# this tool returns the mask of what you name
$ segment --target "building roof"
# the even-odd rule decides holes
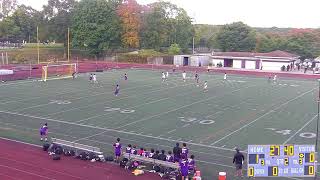
[[[286,58],[297,58],[300,56],[283,51],[277,50],[275,51],[274,51],[266,53],[262,53],[244,52],[213,52],[212,55],[213,56],[233,57],[253,57],[251,58],[260,57],[269,57]]]

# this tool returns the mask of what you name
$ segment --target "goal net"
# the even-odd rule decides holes
[[[70,64],[59,64],[53,65],[55,64],[50,64],[43,66],[42,67],[42,81],[46,81],[49,80],[58,79],[71,78],[74,73],[76,73],[77,69],[75,62]]]

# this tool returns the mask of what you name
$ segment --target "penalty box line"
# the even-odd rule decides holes
[[[80,124],[72,122],[58,120],[36,116],[25,114],[12,112],[8,111],[4,111],[0,110],[0,113],[8,114],[13,115],[31,118],[47,121],[58,123],[62,123],[63,124],[76,126],[88,128],[95,129],[112,132],[125,134],[139,136],[143,137],[148,138],[154,139],[167,141],[172,142],[177,142],[177,140],[170,139],[158,137],[154,137],[154,136],[140,134],[136,133],[128,132],[123,131],[114,129],[106,128],[95,126],[83,124]],[[234,152],[234,149],[225,148],[209,145],[194,143],[191,142],[187,144],[214,149],[218,149],[221,150],[230,151]]]

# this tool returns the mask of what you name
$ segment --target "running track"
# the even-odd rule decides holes
[[[0,138],[0,179],[11,180],[83,180],[87,180],[91,179],[98,180],[128,180],[126,179],[135,180],[158,180],[162,179],[158,175],[148,173],[141,176],[133,176],[130,171],[123,169],[116,165],[109,163],[102,163],[98,162],[92,163],[88,161],[83,161],[70,157],[61,156],[61,161],[53,161],[50,156],[39,147],[7,140]]]

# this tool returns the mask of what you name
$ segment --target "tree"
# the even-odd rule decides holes
[[[177,43],[173,44],[169,47],[168,52],[170,55],[175,55],[180,53],[181,52],[181,48],[180,48],[179,44],[175,44]]]
[[[140,15],[141,11],[140,6],[136,1],[137,0],[125,0],[118,8],[118,16],[120,17],[122,28],[122,42],[125,47],[130,48],[138,48],[140,43],[139,31],[141,26]]]
[[[16,9],[17,5],[17,0],[0,0],[0,20],[8,16]]]
[[[252,51],[255,49],[256,43],[255,33],[250,27],[246,25],[241,22],[235,22],[237,23],[228,24],[223,26],[220,31],[217,35],[217,41],[222,51]]]
[[[96,58],[102,55],[105,50],[110,49],[116,48],[120,47],[121,43],[121,30],[120,19],[118,18],[116,10],[118,6],[119,1],[93,0],[82,0],[76,6],[74,14],[72,18],[72,41],[74,46],[83,49],[87,49],[91,55],[95,56]]]

